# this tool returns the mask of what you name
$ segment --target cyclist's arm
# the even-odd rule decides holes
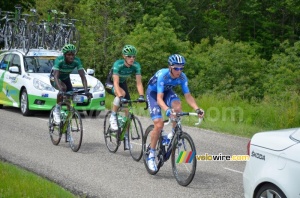
[[[121,87],[120,89],[119,82],[119,76],[115,74],[113,74],[112,78],[113,76],[113,81],[114,87],[115,95],[118,97],[122,96]]]
[[[87,86],[87,82],[84,70],[83,69],[79,69],[81,70],[78,70],[78,72],[81,78],[82,83],[86,92],[88,91]]]
[[[63,91],[63,87],[62,87],[59,79],[60,71],[58,70],[53,70],[53,74],[55,83],[56,84],[59,91]]]
[[[142,76],[140,75],[136,75],[137,90],[138,90],[139,95],[143,95],[144,97],[144,90],[142,82]]]
[[[189,105],[195,110],[199,108],[195,101],[194,97],[189,93],[185,93],[187,94],[184,94],[186,100]]]

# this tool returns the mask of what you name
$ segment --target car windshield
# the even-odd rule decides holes
[[[25,65],[25,71],[29,73],[50,73],[51,70],[53,66],[55,58],[57,57],[53,56],[32,56],[30,57],[25,57],[25,61],[24,59]]]
[[[57,58],[54,56],[27,56],[29,57],[25,57],[25,71],[29,73],[50,73],[52,68],[54,64],[54,60]],[[78,72],[76,68],[72,71],[72,74],[78,74]]]

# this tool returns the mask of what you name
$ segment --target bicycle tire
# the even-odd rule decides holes
[[[149,174],[154,175],[158,172],[163,162],[163,159],[161,155],[160,148],[160,142],[158,141],[156,148],[156,156],[157,154],[155,161],[156,161],[157,169],[158,170],[154,171],[150,170],[147,163],[148,162],[147,158],[148,159],[150,147],[151,133],[154,127],[154,125],[149,125],[145,131],[144,137],[143,140],[143,161],[146,169]]]
[[[68,36],[68,42],[72,44],[76,47],[76,53],[80,52],[79,51],[80,45],[80,35],[79,31],[75,28],[73,28]]]
[[[131,120],[128,137],[129,135],[129,147],[130,153],[133,159],[138,162],[141,159],[143,151],[143,131],[142,126],[140,121],[136,116],[132,115]]]
[[[82,141],[83,133],[83,129],[82,120],[79,112],[73,108],[68,112],[73,114],[72,115],[72,116],[70,120],[69,120],[67,132],[68,140],[70,146],[72,150],[72,151],[76,152],[80,149]]]
[[[6,27],[4,39],[6,39],[5,48],[9,50],[12,48],[13,44],[14,37],[14,33],[15,23],[13,21],[9,21],[7,24],[7,27]]]
[[[193,141],[190,135],[185,132],[181,132],[183,133],[178,137],[173,137],[175,138],[174,143],[172,149],[171,157],[172,167],[173,173],[175,177],[178,184],[182,186],[186,186],[190,184],[192,181],[195,175],[197,163],[196,156],[196,149]]]
[[[62,135],[61,129],[60,125],[58,125],[54,124],[53,113],[53,112],[55,108],[56,107],[53,107],[50,113],[49,118],[49,133],[51,140],[54,145],[58,145],[60,142]]]
[[[105,114],[104,123],[104,130],[103,130],[105,142],[106,146],[109,151],[109,152],[114,153],[118,150],[120,144],[118,140],[119,139],[118,134],[118,132],[111,132],[110,127],[110,122],[109,120],[111,115],[111,111],[108,111],[106,115]]]

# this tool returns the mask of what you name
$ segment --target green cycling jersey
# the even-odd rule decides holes
[[[113,75],[118,75],[119,77],[119,82],[121,83],[125,82],[127,78],[131,76],[133,74],[137,75],[141,75],[141,67],[139,63],[135,61],[134,61],[133,65],[132,65],[129,67],[126,66],[125,63],[124,59],[119,59],[121,60],[117,60],[113,65],[112,72]]]
[[[60,72],[59,78],[60,80],[64,80],[68,78],[69,78],[69,74],[76,68],[78,69],[76,70],[82,70],[84,69],[80,60],[78,57],[75,57],[74,61],[72,63],[68,64],[65,62],[65,60],[64,56],[61,56],[57,57],[54,63],[53,70],[59,70]]]

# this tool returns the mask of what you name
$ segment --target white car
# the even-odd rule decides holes
[[[256,133],[251,139],[248,145],[248,155],[250,155],[250,160],[246,162],[246,166],[243,174],[244,198],[272,198],[300,198],[300,128],[293,128],[291,129],[287,129]]]
[[[21,109],[21,113],[25,116],[31,115],[34,111],[41,110],[50,110],[55,105],[58,91],[51,86],[49,79],[50,72],[56,57],[62,55],[60,51],[37,49],[31,49],[27,54],[19,50],[10,50],[0,54],[0,109],[3,105],[16,107]],[[88,74],[93,74],[94,70],[88,69],[86,75],[89,92],[92,93],[93,97],[90,101],[76,104],[75,108],[80,111],[87,111],[88,115],[97,116],[103,110],[105,109],[105,90],[103,84],[98,79]],[[78,89],[83,88],[80,77],[76,69],[75,69],[70,76],[72,85],[73,85],[74,89]]]

